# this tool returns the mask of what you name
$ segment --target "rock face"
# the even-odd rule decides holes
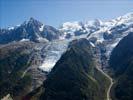
[[[75,40],[71,42],[67,51],[63,54],[61,58],[57,63],[48,76],[47,80],[44,82],[44,86],[45,90],[40,99],[43,100],[85,100],[106,100],[106,94],[109,83],[109,81],[107,77],[105,76],[97,69],[93,59],[93,54],[96,53],[96,50],[91,46],[89,41],[85,39],[81,39],[79,40]]]
[[[12,43],[5,45],[1,46],[0,49],[0,81],[0,98],[1,98],[7,94],[10,93],[13,98],[13,99],[17,100],[21,98],[29,92],[41,85],[43,81],[44,81],[46,77],[45,73],[42,73],[42,71],[38,69],[39,64],[40,64],[42,59],[41,56],[41,52],[36,50],[37,44],[36,44],[32,42],[20,42],[16,43]],[[45,48],[45,45],[42,45],[42,47],[44,46]],[[38,45],[40,45],[39,43]]]
[[[47,41],[51,41],[57,39],[59,39],[59,37],[61,34],[62,33],[58,31],[58,30],[51,26],[45,25],[38,21],[32,18],[31,17],[29,21],[25,21],[24,23],[19,26],[17,26],[11,29],[10,28],[6,29],[1,29],[0,32],[0,44],[4,44],[15,41],[31,41],[36,42]]]
[[[113,51],[110,58],[110,67],[111,67],[113,71],[112,73],[114,73],[114,76],[113,76],[116,80],[115,84],[112,90],[112,96],[113,100],[132,100],[133,96],[132,93],[133,95],[133,76],[132,78],[133,74],[133,33],[129,33],[129,35],[122,39]]]
[[[17,45],[13,45],[9,44],[11,45],[5,46],[0,48],[0,78],[1,82],[0,80],[0,90],[1,88],[0,96],[2,97],[9,93],[14,96],[17,95],[22,91],[25,91],[22,89],[25,89],[27,87],[27,91],[29,88],[26,86],[29,86],[30,84],[31,76],[26,73],[23,77],[23,72],[29,67],[30,63],[28,62],[27,62],[29,58],[30,54],[30,45],[26,46],[26,43],[25,46],[20,45],[16,44]]]

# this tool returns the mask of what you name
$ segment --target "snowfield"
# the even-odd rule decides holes
[[[102,44],[105,46],[103,47],[107,50],[106,51],[105,53],[108,59],[113,49],[114,48],[115,48],[121,39],[127,35],[128,35],[129,32],[132,32],[133,28],[132,29],[133,23],[133,13],[129,13],[127,14],[119,17],[115,19],[103,22],[100,20],[88,21],[84,23],[80,22],[67,22],[63,24],[62,25],[59,29],[59,30],[63,32],[64,35],[61,35],[59,39],[60,40],[51,41],[53,42],[48,42],[47,45],[43,50],[45,53],[45,57],[43,63],[38,67],[42,70],[48,72],[50,72],[53,67],[54,67],[56,63],[60,58],[62,54],[66,51],[69,44],[69,42],[70,42],[75,39],[86,38],[89,40],[92,40],[90,39],[95,38],[96,40],[95,42],[91,41],[90,42],[90,43],[93,47],[97,47],[97,45]],[[107,39],[105,39],[104,35],[106,34],[107,35],[111,35],[114,37]],[[83,33],[79,35],[75,35],[75,32],[80,32]],[[69,33],[71,36],[72,37],[66,38],[66,37]],[[41,32],[44,26],[42,25],[40,29]],[[119,31],[122,33],[117,33],[115,32]]]

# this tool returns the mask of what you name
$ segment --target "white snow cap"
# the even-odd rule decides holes
[[[8,27],[8,30],[13,30],[15,28],[13,27]]]
[[[81,24],[80,26],[79,22],[75,22],[77,21],[73,22],[67,22],[63,23],[62,28],[62,30],[73,30],[74,31],[82,29]]]
[[[97,19],[89,21],[88,20],[85,24],[85,28],[86,27],[92,26],[90,27],[94,26],[92,27],[97,27],[103,24],[103,22],[101,20]]]
[[[105,25],[110,25],[111,26],[123,24],[128,24],[126,25],[133,23],[133,12],[129,12],[131,13],[127,13],[126,15],[120,16],[118,18],[105,22]]]

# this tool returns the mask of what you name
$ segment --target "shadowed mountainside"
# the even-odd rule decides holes
[[[113,78],[114,77],[116,82],[115,83],[112,90],[112,96],[113,100],[132,100],[133,98],[133,76],[132,78],[133,74],[133,33],[130,33],[130,34],[122,39],[117,46],[113,51],[111,56],[110,59],[110,66],[112,69],[114,74]]]
[[[88,40],[84,39],[79,39],[81,40],[75,40],[71,42],[67,51],[63,54],[61,58],[54,67],[50,74],[49,74],[47,79],[44,83],[44,91],[42,94],[40,99],[43,100],[106,100],[106,94],[109,83],[110,83],[107,77],[102,74],[95,66],[93,54],[97,52],[96,51],[90,44]]]

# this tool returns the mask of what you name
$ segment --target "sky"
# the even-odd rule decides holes
[[[86,21],[95,19],[108,20],[112,19],[130,12],[133,12],[133,1],[131,0],[0,0],[0,26],[1,28],[5,28],[21,24],[22,23],[26,20],[27,20],[31,17],[32,17],[40,21],[45,24],[55,26],[53,27],[58,27],[63,23],[69,21]]]

